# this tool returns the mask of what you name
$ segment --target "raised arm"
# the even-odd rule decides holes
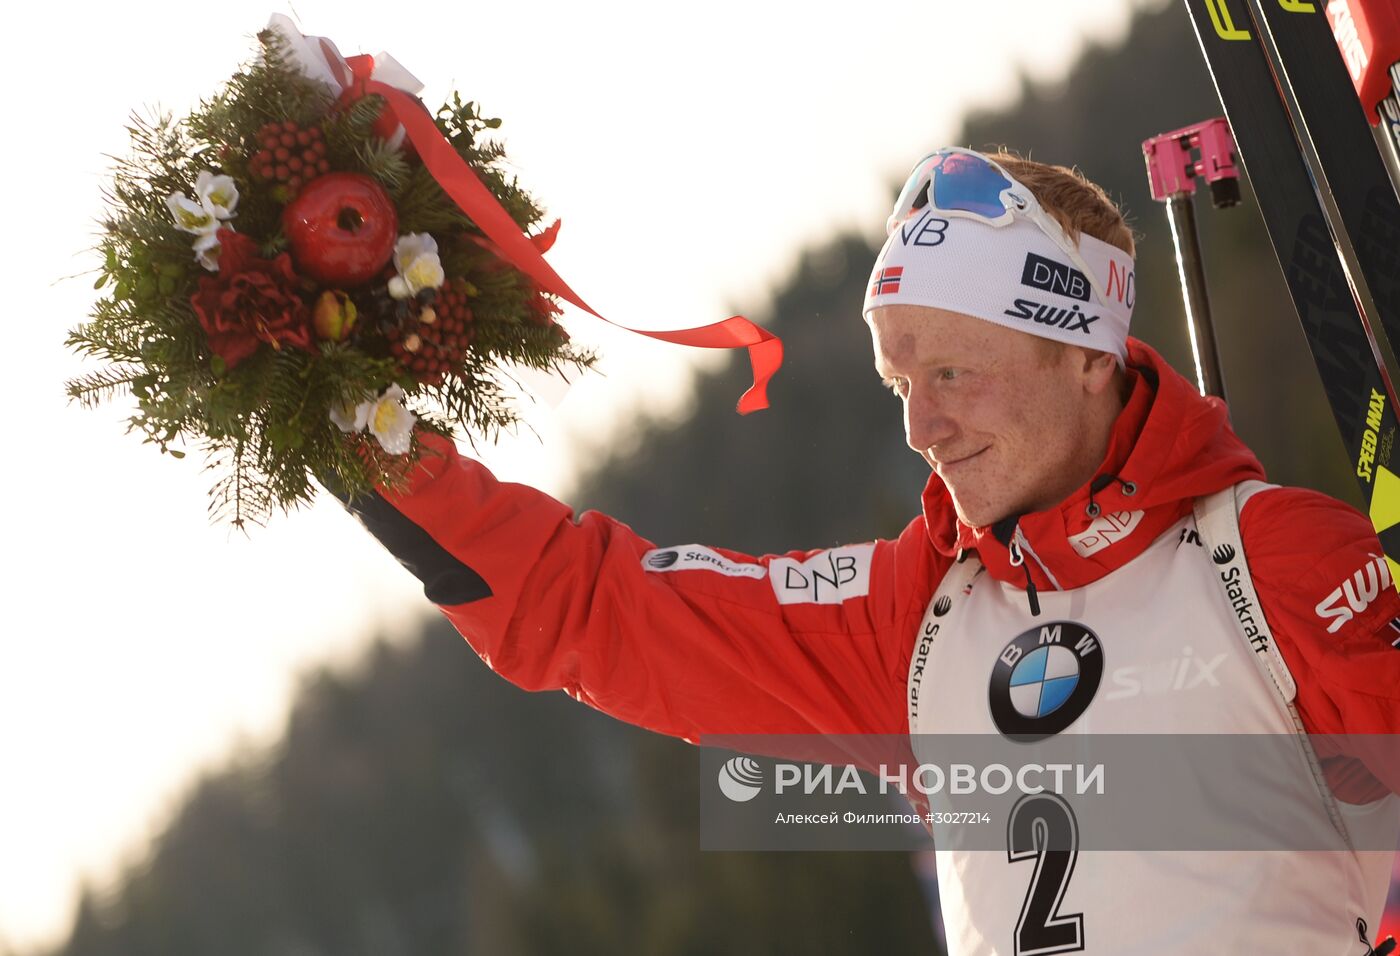
[[[762,558],[693,544],[659,549],[619,521],[593,511],[575,517],[569,507],[530,487],[497,481],[482,464],[460,455],[451,442],[426,434],[427,455],[406,494],[378,493],[347,504],[367,527],[424,585],[424,591],[494,670],[527,690],[559,689],[619,719],[694,742],[703,734],[906,734],[907,721],[904,701],[908,664],[919,616],[947,562],[932,550],[920,517],[898,539]]]

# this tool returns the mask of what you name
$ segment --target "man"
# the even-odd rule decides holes
[[[1203,397],[1146,345],[1127,336],[1135,293],[1132,234],[1102,191],[1069,170],[998,154],[943,149],[919,163],[898,200],[864,305],[878,372],[902,402],[908,443],[932,468],[921,512],[897,539],[762,558],[699,545],[659,548],[608,516],[581,514],[527,487],[501,484],[446,442],[424,435],[425,465],[406,492],[358,499],[350,507],[424,584],[427,593],[491,667],[526,689],[557,689],[628,722],[696,742],[702,734],[912,735],[916,755],[938,734],[983,734],[1011,740],[1101,733],[1202,734],[1392,733],[1400,728],[1400,653],[1391,646],[1400,605],[1370,525],[1349,507],[1311,491],[1263,486],[1261,465],[1230,429],[1224,404]],[[1306,826],[1338,826],[1346,849],[1330,853],[1076,853],[1046,846],[1061,809],[1050,796],[1028,811],[1034,867],[1015,854],[939,849],[940,885],[951,953],[1186,953],[1259,945],[1285,952],[1359,952],[1379,914],[1389,874],[1389,853],[1364,851],[1393,845],[1400,768],[1353,746],[1299,748],[1299,773],[1271,796]],[[1246,567],[1217,567],[1235,548],[1202,549],[1201,503],[1235,487]],[[1172,700],[1133,690],[1133,675],[1179,659],[1208,662],[1207,679],[1187,682],[1182,668]],[[1221,587],[1241,576],[1256,589],[1265,621],[1253,618],[1248,591]]]

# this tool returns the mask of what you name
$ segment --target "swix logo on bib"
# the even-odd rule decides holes
[[[1038,740],[1064,731],[1087,709],[1097,690],[1103,673],[1103,654],[1098,636],[1080,623],[1057,621],[1032,628],[1020,634],[1004,646],[994,665],[989,685],[989,704],[994,723],[1003,735],[1028,741]]]
[[[868,594],[871,560],[874,549],[873,543],[835,548],[820,552],[802,561],[789,558],[776,558],[769,563],[769,575],[778,603],[785,605],[806,603],[837,604],[854,597]]]

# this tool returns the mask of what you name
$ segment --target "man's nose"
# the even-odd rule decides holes
[[[931,447],[948,441],[957,434],[957,424],[936,399],[926,393],[916,390],[909,395],[904,404],[906,439],[910,448],[922,455]]]

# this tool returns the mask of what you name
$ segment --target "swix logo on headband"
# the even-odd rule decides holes
[[[904,267],[896,266],[879,269],[871,285],[870,292],[871,296],[894,293],[899,291],[901,279]]]
[[[1083,272],[1068,265],[1028,252],[1025,262],[1021,279],[1021,284],[1088,303],[1092,287]]]
[[[1090,316],[1080,311],[1078,305],[1074,305],[1069,309],[1059,308],[1026,299],[1019,298],[1014,300],[1012,307],[1003,311],[1003,315],[1029,320],[1037,324],[1054,326],[1071,331],[1081,331],[1086,334],[1092,334],[1089,325],[1098,320],[1099,316]]]

